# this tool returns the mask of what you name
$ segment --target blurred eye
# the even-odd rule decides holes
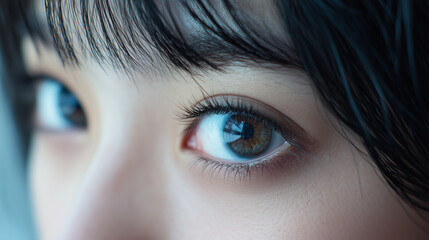
[[[281,148],[282,149],[289,147],[290,145],[281,134],[277,131],[269,124],[251,116],[244,116],[237,114],[211,114],[202,118],[196,128],[189,140],[188,145],[194,149],[199,151],[213,158],[234,162],[240,162],[251,161],[265,156]]]
[[[38,87],[37,94],[36,114],[38,126],[52,130],[65,130],[78,128],[82,129],[87,127],[87,125],[85,113],[77,97],[68,89],[64,85],[57,81],[52,79],[46,78],[41,81]]]

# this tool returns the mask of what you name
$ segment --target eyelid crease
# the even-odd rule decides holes
[[[36,86],[40,83],[47,80],[52,81],[58,82],[59,83],[65,87],[70,90],[72,90],[72,87],[65,81],[59,77],[45,73],[40,73],[28,74],[28,73],[23,77],[27,80],[25,81],[34,85],[32,86]]]

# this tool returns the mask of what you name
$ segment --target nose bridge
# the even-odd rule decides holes
[[[159,174],[159,168],[156,163],[155,158],[159,157],[152,146],[153,141],[141,141],[141,135],[145,132],[137,132],[128,126],[123,128],[116,126],[116,130],[102,136],[85,173],[82,177],[80,186],[77,191],[66,222],[59,238],[64,240],[76,239],[160,239],[159,229],[163,221],[161,211],[163,207],[163,191],[164,187]]]

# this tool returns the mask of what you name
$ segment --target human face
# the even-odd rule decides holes
[[[202,71],[192,76],[182,71],[138,71],[125,73],[106,65],[100,65],[90,58],[83,58],[79,67],[64,66],[52,48],[25,39],[23,45],[27,70],[31,76],[38,76],[37,104],[30,159],[30,179],[37,225],[41,239],[384,239],[424,239],[428,237],[415,222],[416,218],[411,210],[403,206],[382,179],[363,151],[355,135],[346,129],[342,132],[339,124],[323,107],[304,72],[281,67],[271,68],[255,64],[230,65],[223,71]],[[272,20],[269,5],[256,12],[263,19]],[[85,113],[85,122],[73,103],[61,99],[78,100]],[[241,135],[233,134],[227,130],[237,130]],[[73,108],[71,114],[66,114],[68,106]],[[64,92],[64,85],[72,94]],[[357,145],[353,147],[347,138]]]

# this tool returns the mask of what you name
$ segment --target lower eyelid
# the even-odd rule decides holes
[[[257,161],[253,161],[250,163],[234,163],[214,160],[206,157],[198,157],[192,160],[190,164],[190,168],[203,174],[211,180],[216,180],[216,179],[229,182],[231,181],[235,182],[246,183],[252,182],[255,180],[276,180],[280,178],[284,178],[289,176],[306,161],[307,156],[302,150],[291,146],[294,149],[283,150],[268,158]]]

